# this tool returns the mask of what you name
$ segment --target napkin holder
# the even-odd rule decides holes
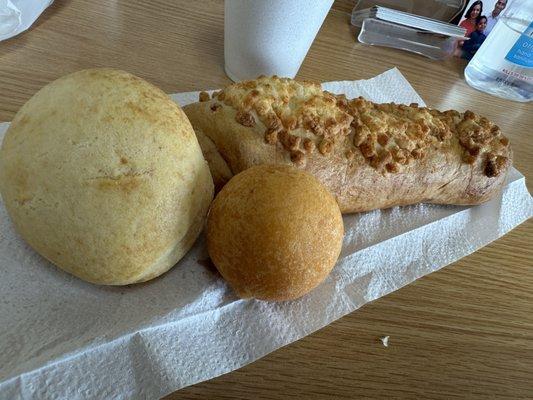
[[[361,21],[360,25],[361,29],[358,36],[358,41],[365,44],[395,48],[419,54],[434,60],[442,60],[447,58],[452,55],[456,47],[457,38],[445,35],[422,30],[385,21],[375,18],[366,18]]]

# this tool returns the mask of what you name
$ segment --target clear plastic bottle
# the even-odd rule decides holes
[[[465,69],[465,79],[470,86],[496,96],[512,100],[524,102],[533,101],[533,0],[508,0],[508,4],[498,21],[484,42]]]

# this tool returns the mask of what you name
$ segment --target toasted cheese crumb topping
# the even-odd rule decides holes
[[[498,176],[510,164],[505,151],[510,141],[501,134],[500,129],[487,119],[469,111],[462,114],[453,110],[442,112],[413,104],[408,106],[391,103],[385,104],[375,104],[361,97],[349,100],[343,95],[334,95],[321,89],[321,84],[273,76],[235,83],[214,94],[212,100],[215,104],[222,103],[236,110],[235,120],[245,127],[256,127],[255,115],[265,128],[264,139],[267,144],[283,147],[296,165],[303,165],[307,156],[316,151],[326,158],[340,148],[348,160],[353,160],[358,154],[372,167],[384,173],[399,173],[402,167],[415,160],[423,160],[430,149],[449,145],[455,140],[463,147],[463,162],[473,165],[479,157],[484,157],[485,175],[489,177]],[[203,91],[200,95],[200,101],[209,101],[208,96]]]

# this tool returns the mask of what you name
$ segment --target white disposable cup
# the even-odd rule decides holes
[[[253,79],[260,75],[275,75],[294,78],[300,67],[334,0],[318,0],[314,1],[296,0],[225,0],[224,54],[226,74],[234,81]]]

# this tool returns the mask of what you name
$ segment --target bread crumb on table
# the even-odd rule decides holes
[[[388,347],[389,338],[391,337],[387,336],[383,336],[385,337],[381,337],[380,339],[383,345],[383,346]]]

